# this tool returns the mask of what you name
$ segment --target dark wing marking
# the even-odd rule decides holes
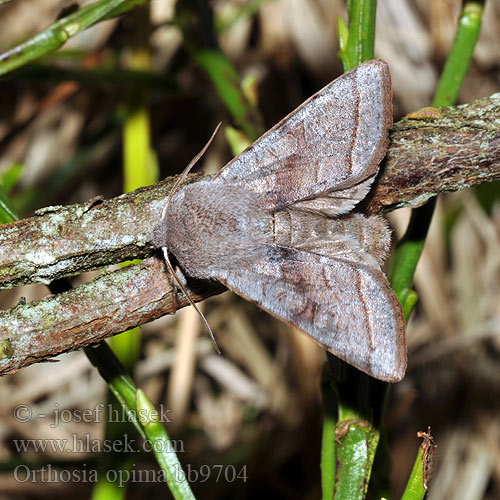
[[[335,80],[313,96],[271,129],[240,155],[224,167],[215,178],[214,182],[238,183],[263,195],[264,208],[275,209],[333,192],[347,190],[339,195],[339,205],[344,198],[347,208],[340,206],[334,213],[343,213],[351,209],[354,204],[365,195],[383,157],[388,143],[388,130],[392,123],[392,112],[390,76],[386,63],[378,59],[364,63]],[[353,187],[363,183],[362,187],[351,192]]]
[[[406,369],[405,326],[400,305],[386,278],[377,264],[363,263],[357,258],[352,261],[329,257],[291,248],[277,247],[267,247],[265,256],[254,261],[248,267],[223,271],[217,278],[226,286],[277,317],[301,329],[332,353],[366,373],[382,380],[394,382],[402,379]]]

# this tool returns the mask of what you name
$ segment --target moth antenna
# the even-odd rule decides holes
[[[177,191],[180,185],[184,180],[189,172],[203,155],[206,151],[213,141],[222,123],[223,122],[219,122],[207,143],[205,145],[199,153],[191,160],[175,183],[170,192],[167,198],[164,208],[162,212],[162,220],[164,219],[167,208],[170,200]]]
[[[203,321],[210,335],[215,351],[221,356],[221,352],[218,346],[213,333],[209,325],[207,320],[202,312],[194,301],[189,294],[185,286],[180,280],[174,270],[170,262],[168,255],[168,251],[167,247],[162,247],[163,252],[166,263],[169,271],[188,300],[198,313]]]

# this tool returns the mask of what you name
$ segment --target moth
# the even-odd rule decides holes
[[[153,244],[174,256],[186,275],[197,278],[218,280],[228,288],[285,322],[299,328],[330,352],[364,372],[378,379],[393,382],[403,379],[406,367],[405,325],[400,305],[381,268],[390,246],[390,231],[384,219],[377,216],[368,218],[352,210],[365,198],[377,173],[388,144],[388,131],[392,124],[392,94],[388,65],[380,59],[364,63],[333,81],[302,104],[212,177],[187,185],[170,196],[160,226],[154,231]]]

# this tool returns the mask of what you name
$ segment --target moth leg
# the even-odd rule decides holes
[[[179,281],[184,287],[187,286],[187,281],[180,267],[176,265],[175,270],[175,277],[172,275],[170,275],[170,279],[172,287],[173,295],[173,314],[175,314],[177,310],[178,303],[177,298],[177,292],[183,290],[179,285]]]
[[[207,320],[199,308],[191,297],[186,287],[187,282],[182,272],[179,268],[174,269],[169,259],[167,247],[162,247],[162,249],[167,267],[170,273],[171,278],[175,280],[178,286],[183,292],[185,296],[193,307],[198,313],[202,319],[209,333],[214,347],[219,356],[221,353],[209,324]],[[174,309],[177,309],[176,297],[176,293],[174,293],[175,298]]]
[[[187,280],[179,266],[176,266],[175,270],[175,274],[181,283],[185,286],[187,286]]]
[[[174,314],[177,312],[178,306],[177,294],[180,289],[177,284],[176,280],[175,279],[171,274],[170,277],[170,281],[172,292],[172,303],[173,309],[172,314]]]

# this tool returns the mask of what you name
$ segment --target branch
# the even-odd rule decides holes
[[[138,264],[124,267],[116,271],[103,273],[89,283],[56,295],[50,295],[39,301],[15,307],[5,311],[0,311],[0,346],[4,346],[4,357],[0,348],[0,375],[11,373],[18,369],[70,350],[75,350],[97,342],[107,337],[151,321],[167,314],[174,314],[176,310],[189,304],[184,295],[173,296],[170,278],[165,269],[164,262],[156,258],[149,258]],[[189,295],[197,301],[226,290],[220,283],[208,281],[190,280],[188,286]],[[9,356],[6,355],[6,339],[9,345]]]
[[[142,263],[100,275],[90,283],[70,291],[0,312],[0,374],[8,373],[27,365],[70,350],[75,350],[117,333],[173,312],[188,303],[182,295],[175,299],[162,261],[158,258],[149,258],[155,252],[151,244],[152,229],[159,221],[165,199],[175,179],[168,179],[162,182],[107,201],[91,200],[84,204],[61,207],[48,207],[31,218],[0,226],[0,288],[9,288],[29,283],[47,283],[63,277],[136,258],[148,258]],[[418,206],[431,197],[444,192],[457,190],[500,178],[500,93],[468,105],[446,108],[428,108],[412,114],[397,123],[391,132],[391,144],[378,180],[364,208],[371,214],[407,206]],[[190,282],[190,292],[197,301],[225,290],[221,285],[211,282]],[[187,182],[198,180],[200,176],[192,176]]]
[[[61,278],[100,268],[107,265],[137,258],[143,258],[153,255],[154,250],[150,243],[152,227],[160,220],[165,198],[170,191],[173,182],[171,178],[163,182],[106,201],[96,198],[84,204],[50,207],[37,211],[33,217],[0,226],[0,289],[32,283],[41,283],[46,284]]]
[[[422,205],[430,198],[445,192],[459,190],[487,182],[500,179],[500,123],[498,119],[500,115],[500,92],[466,105],[441,108],[425,108],[409,115],[394,125],[390,135],[390,145],[382,167],[382,173],[371,194],[367,210],[371,214],[392,210],[406,206],[416,207]]]

